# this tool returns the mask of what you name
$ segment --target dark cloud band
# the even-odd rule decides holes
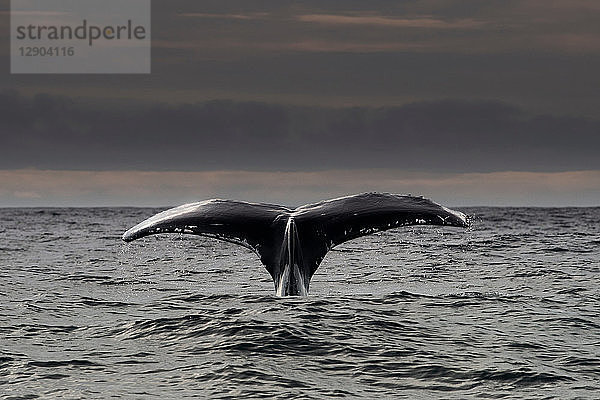
[[[495,171],[550,171],[600,169],[597,151],[600,147],[600,122],[584,118],[531,115],[516,107],[504,103],[449,100],[415,103],[399,107],[370,108],[366,107],[340,108],[283,106],[260,103],[221,101],[176,105],[130,103],[125,104],[80,102],[72,98],[41,95],[28,99],[15,92],[0,93],[0,168],[97,169],[184,170],[238,169],[273,170],[315,170],[333,168],[397,168],[414,171],[484,172]]]

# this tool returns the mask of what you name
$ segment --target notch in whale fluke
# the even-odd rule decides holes
[[[310,279],[329,250],[335,246],[349,240],[380,231],[411,225],[432,225],[466,227],[470,224],[463,213],[446,208],[422,197],[381,193],[364,193],[302,206],[294,209],[272,204],[260,204],[229,200],[212,200],[184,205],[164,211],[144,221],[125,232],[122,239],[127,242],[153,234],[164,233],[183,233],[211,237],[239,244],[254,251],[273,278],[277,293],[281,295],[308,294]]]

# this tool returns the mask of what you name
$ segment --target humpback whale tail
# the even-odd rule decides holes
[[[328,251],[343,242],[376,232],[409,225],[440,225],[467,227],[468,223],[465,215],[420,197],[382,193],[365,193],[320,202],[291,209],[283,206],[216,199],[184,205],[164,211],[144,221],[125,232],[122,239],[127,242],[153,234],[166,233],[186,233],[216,238],[245,246],[255,252],[272,277],[277,295],[307,295],[309,288],[310,280]]]

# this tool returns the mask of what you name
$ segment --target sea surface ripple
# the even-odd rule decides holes
[[[122,232],[159,209],[122,208],[0,209],[0,397],[7,399],[62,398],[278,398],[282,399],[377,398],[499,398],[594,399],[600,392],[600,208],[470,208],[461,210],[472,216],[473,226],[469,230],[411,226],[350,241],[329,253],[313,279],[309,297],[281,298],[274,296],[273,283],[255,254],[239,246],[194,236],[158,235],[125,245],[119,240]]]

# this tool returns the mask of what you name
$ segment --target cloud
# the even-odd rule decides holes
[[[178,17],[195,18],[205,19],[238,20],[247,20],[262,19],[268,16],[270,14],[263,12],[258,12],[247,14],[228,14],[206,13],[201,13],[195,12],[193,13],[181,13],[177,14]]]
[[[378,42],[374,43],[354,41],[355,42],[324,40],[305,40],[287,44],[285,49],[298,51],[319,52],[344,52],[367,53],[379,52],[400,51],[422,50],[426,48],[427,44],[394,42]]]
[[[563,49],[565,52],[574,53],[588,53],[600,51],[600,35],[597,33],[559,33],[557,34],[553,34],[545,35],[538,40],[549,48]]]
[[[18,199],[39,199],[42,197],[39,193],[31,191],[21,191],[17,190],[13,192],[14,197]]]
[[[72,98],[40,95],[28,99],[13,92],[5,92],[0,97],[0,168],[83,169],[200,170],[230,169],[299,171],[344,168],[393,168],[425,172],[555,171],[600,169],[600,158],[596,155],[600,144],[600,122],[592,119],[546,115],[532,115],[515,106],[497,102],[451,100],[415,103],[397,107],[362,107],[340,108],[287,106],[253,102],[213,101],[190,104],[179,104],[78,102]]]
[[[0,15],[8,15],[31,16],[52,16],[50,17],[58,16],[62,16],[69,15],[71,14],[67,12],[47,11],[30,11],[17,10],[13,11],[0,11]]]
[[[119,205],[158,206],[173,205],[211,198],[232,198],[250,201],[273,202],[295,206],[338,196],[367,191],[384,191],[424,195],[444,204],[461,205],[596,205],[600,203],[600,171],[574,171],[554,173],[522,172],[464,173],[419,173],[388,169],[373,169],[275,172],[271,171],[225,171],[221,170],[197,172],[170,171],[78,171],[28,169],[24,170],[0,170],[0,205]]]
[[[519,3],[519,7],[526,10],[539,10],[544,9],[561,12],[570,11],[585,12],[600,11],[600,4],[595,0],[526,0]]]
[[[18,75],[9,73],[9,17],[0,18],[0,37],[4,36],[6,46],[0,48],[0,88],[16,88],[29,95],[43,92],[85,97],[160,99],[166,102],[198,101],[219,98],[313,105],[396,105],[408,102],[445,98],[494,99],[517,104],[542,113],[587,115],[596,118],[600,101],[595,88],[599,87],[600,49],[597,1],[557,1],[451,0],[442,2],[435,0],[393,2],[381,0],[362,2],[352,0],[333,2],[302,1],[250,2],[246,1],[208,2],[174,0],[153,3],[152,40],[152,75],[144,76],[107,74],[101,75]]]
[[[298,21],[316,23],[328,25],[366,25],[387,27],[408,28],[437,29],[470,29],[477,28],[483,25],[483,22],[470,19],[466,19],[451,21],[446,21],[429,17],[403,18],[382,16],[380,15],[346,15],[324,14],[304,14],[297,17]]]

